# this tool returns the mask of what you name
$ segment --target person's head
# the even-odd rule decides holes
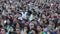
[[[39,21],[38,21],[41,26],[43,23],[43,21],[41,20]]]
[[[60,24],[60,18],[58,21],[58,24]]]
[[[25,23],[26,21],[26,19],[24,19],[23,18],[22,23]]]
[[[50,31],[52,28],[51,24],[50,26],[49,24],[47,27],[47,31],[48,29]]]
[[[42,31],[42,27],[38,26],[37,25],[37,30],[38,32]]]
[[[25,25],[24,29],[27,33],[28,30],[28,27],[26,26]]]
[[[7,24],[10,24],[10,20],[8,18],[7,20]]]
[[[35,15],[35,19],[38,19],[39,16],[37,15]]]
[[[29,9],[29,7],[27,5],[25,9],[26,9],[27,12]]]
[[[46,18],[45,14],[42,14],[42,18]]]
[[[34,28],[34,24],[32,23],[29,24],[30,29],[33,29]]]
[[[35,25],[37,25],[37,23],[38,25],[37,20],[33,19],[31,22]]]
[[[20,28],[16,28],[16,33],[19,34],[20,34],[21,30],[20,32]]]
[[[36,2],[34,1],[36,0],[31,0],[32,3]]]
[[[34,15],[35,12],[34,8],[33,10],[32,8],[31,13],[33,13]]]
[[[32,29],[31,31],[32,33],[30,34],[36,34],[36,30]]]
[[[16,23],[16,28],[20,28],[20,24],[18,23]]]
[[[58,14],[58,18],[60,18],[60,14]]]
[[[16,14],[17,18],[19,15],[18,11]]]
[[[29,18],[31,16],[28,14],[27,13],[26,18]]]
[[[23,14],[19,13],[19,17],[23,16],[21,15]]]
[[[24,4],[22,5],[26,5],[26,2],[25,1],[21,2]]]
[[[24,6],[22,11],[25,12],[26,11],[25,8]]]
[[[60,26],[59,26],[54,30],[58,33],[60,33]]]
[[[26,2],[29,2],[31,0],[26,0]]]
[[[4,28],[1,29],[2,34],[6,34],[7,30]]]
[[[15,17],[13,21],[14,22],[16,23],[17,19]]]
[[[11,25],[10,27],[10,32],[13,32],[14,30],[14,29]]]
[[[43,8],[41,6],[37,6],[39,7],[37,8],[41,10]]]
[[[53,26],[56,24],[52,21],[49,21],[49,24]]]

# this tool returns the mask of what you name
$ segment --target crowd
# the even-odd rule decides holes
[[[0,34],[60,34],[60,0],[0,0]]]

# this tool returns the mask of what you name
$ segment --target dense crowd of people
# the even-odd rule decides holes
[[[60,0],[0,0],[0,34],[60,34]]]

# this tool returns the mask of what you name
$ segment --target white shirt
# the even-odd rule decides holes
[[[24,12],[21,12],[22,16],[22,18],[26,19],[26,16],[27,12],[23,13]]]

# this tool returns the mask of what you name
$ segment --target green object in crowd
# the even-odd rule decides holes
[[[46,34],[44,31],[42,34]]]
[[[8,24],[5,28],[7,29],[7,33],[5,34],[9,34],[10,28],[10,26]]]
[[[33,15],[31,13],[29,20],[31,21],[33,19]]]
[[[57,27],[53,26],[51,27],[54,29]]]

